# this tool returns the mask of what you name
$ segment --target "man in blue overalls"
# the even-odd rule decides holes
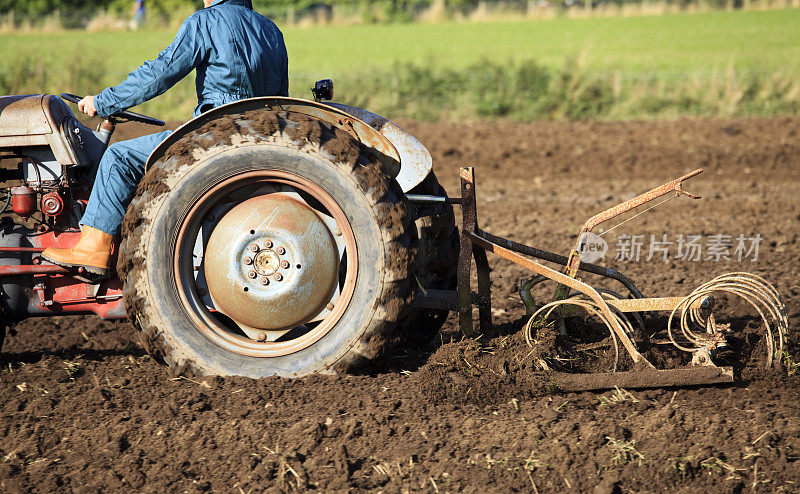
[[[198,104],[194,111],[194,117],[211,108],[243,99],[260,96],[288,96],[287,54],[282,34],[272,21],[253,11],[250,0],[204,0],[205,7],[185,20],[172,43],[153,60],[148,61],[134,71],[120,85],[105,89],[98,95],[85,97],[77,104],[80,110],[90,116],[98,115],[105,117],[140,104],[162,94],[195,69]],[[81,221],[82,229],[80,240],[72,249],[47,248],[41,255],[46,260],[65,267],[80,268],[97,275],[108,275],[114,236],[118,234],[126,210],[144,173],[145,163],[149,155],[172,131],[167,131],[112,144],[102,157],[88,204]]]

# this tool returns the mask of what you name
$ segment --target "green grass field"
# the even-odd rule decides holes
[[[290,60],[291,94],[308,98],[308,86],[317,78],[330,77],[343,81],[337,94],[344,100],[352,99],[415,115],[387,102],[398,89],[380,88],[383,83],[399,77],[406,83],[415,84],[416,79],[405,77],[409,67],[428,71],[434,82],[444,72],[448,78],[469,77],[488,60],[501,67],[513,62],[521,65],[531,60],[554,74],[565,71],[565,60],[572,57],[584,75],[609,79],[608,85],[624,85],[623,92],[642,83],[654,88],[676,82],[683,85],[729,84],[731,76],[783,78],[784,83],[800,78],[800,9],[761,11],[729,11],[644,17],[536,20],[512,22],[336,26],[284,29]],[[91,91],[90,83],[113,84],[142,61],[153,56],[170,41],[173,33],[165,31],[131,32],[74,32],[1,35],[2,57],[0,64],[0,92],[36,91],[32,84],[44,85],[45,91],[70,90],[78,92]],[[150,111],[156,111],[166,118],[182,118],[192,107],[186,100],[192,86],[186,82],[179,89],[180,99],[164,97],[145,106]],[[638,109],[605,116],[637,116]],[[29,78],[22,72],[17,66],[35,73]],[[364,91],[385,93],[364,97]],[[621,88],[615,87],[615,99]],[[90,73],[85,78],[78,71]]]

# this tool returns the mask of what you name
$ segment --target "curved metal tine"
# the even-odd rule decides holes
[[[721,285],[720,289],[729,290],[736,293],[741,296],[746,293],[754,299],[749,301],[754,305],[762,305],[770,315],[773,321],[779,325],[783,318],[780,308],[773,303],[766,295],[763,290],[759,289],[764,285],[760,286],[738,280],[733,281],[727,281]],[[781,341],[783,338],[783,331],[780,327]],[[766,325],[768,320],[762,315]],[[780,341],[781,350],[784,342]]]
[[[711,281],[726,279],[730,279],[738,281],[747,282],[762,287],[766,293],[764,299],[773,301],[778,310],[779,317],[785,321],[788,327],[788,318],[786,314],[786,307],[785,302],[775,287],[761,276],[752,273],[744,272],[734,272],[721,275]]]
[[[777,351],[782,352],[785,338],[785,329],[784,322],[787,318],[782,300],[774,287],[761,277],[748,273],[726,273],[715,278],[697,288],[679,304],[671,314],[668,323],[668,333],[671,340],[678,347],[684,349],[675,342],[672,332],[672,321],[676,312],[679,308],[681,312],[680,322],[682,334],[694,344],[700,343],[700,339],[693,333],[688,324],[686,307],[699,298],[715,292],[722,293],[729,293],[743,299],[753,307],[761,318],[765,331],[765,338],[767,345],[767,366],[771,366],[775,353],[775,338],[773,334],[773,325],[769,323],[771,318],[778,333]],[[693,313],[688,318],[695,322]],[[771,317],[766,317],[765,312]]]
[[[533,342],[530,334],[532,329],[532,322],[537,320],[537,316],[545,310],[548,309],[542,320],[547,320],[558,307],[564,305],[572,305],[583,308],[588,312],[597,316],[607,327],[614,343],[615,355],[613,370],[616,373],[619,357],[619,345],[616,333],[613,327],[609,322],[606,317],[592,301],[588,300],[575,299],[571,296],[570,298],[551,302],[542,307],[533,314],[526,325],[525,337],[529,346],[533,347]]]
[[[542,274],[556,282],[581,292],[597,303],[599,308],[606,316],[610,316],[613,329],[617,332],[621,341],[635,363],[641,362],[648,367],[655,368],[644,356],[640,354],[619,324],[615,320],[608,305],[599,293],[591,286],[581,281],[549,268],[535,261],[487,240],[470,232],[462,232],[462,239],[466,238],[473,244],[478,246],[532,271],[538,274]]]

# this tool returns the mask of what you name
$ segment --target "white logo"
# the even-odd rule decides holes
[[[578,253],[579,251],[581,261],[587,263],[593,263],[602,259],[608,251],[608,244],[604,239],[593,233],[589,232],[585,232],[581,234],[580,241],[578,245]]]

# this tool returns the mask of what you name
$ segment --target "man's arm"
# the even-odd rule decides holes
[[[129,74],[125,81],[114,87],[107,88],[93,98],[93,104],[99,116],[106,117],[117,112],[136,106],[165,92],[188,74],[205,58],[206,52],[196,16],[191,16],[184,21],[173,42],[154,59],[147,61],[134,71]]]

